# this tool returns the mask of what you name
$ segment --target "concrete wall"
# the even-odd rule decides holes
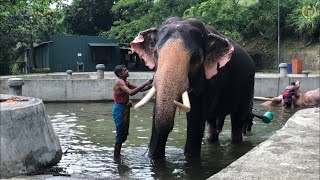
[[[303,92],[307,92],[305,91],[316,89],[320,87],[320,81],[319,76],[313,77],[296,77],[298,76],[293,77],[289,77],[281,78],[274,76],[270,76],[261,75],[257,74],[255,80],[255,96],[268,97],[275,97],[281,94],[284,88],[290,84],[290,82],[293,82],[300,81],[300,90]]]
[[[45,167],[49,167],[58,163],[63,155],[58,137],[54,131],[50,120],[46,112],[46,110],[42,100],[35,98],[31,98],[19,96],[20,99],[26,99],[29,101],[18,101],[14,103],[1,103],[0,134],[1,141],[0,146],[0,178],[6,177],[10,177],[35,171]],[[12,97],[12,96],[0,94],[0,97],[4,99]]]
[[[111,72],[105,72],[105,79],[96,79],[95,74],[91,72],[90,76],[79,75],[73,75],[74,79],[64,79],[65,75],[53,76],[42,76],[30,78],[29,76],[21,77],[25,79],[25,84],[21,93],[25,96],[40,98],[44,101],[87,101],[91,100],[95,101],[104,100],[112,100],[112,90],[115,79],[116,81],[116,76]],[[255,85],[255,96],[270,97],[278,96],[286,86],[290,84],[290,82],[299,80],[301,83],[301,91],[305,92],[309,90],[315,89],[320,87],[319,76],[307,77],[300,77],[303,75],[297,75],[284,78],[279,78],[277,74],[256,74]],[[130,72],[130,77],[127,79],[134,84],[139,85],[152,78],[154,72]],[[0,80],[0,92],[7,95],[9,92],[9,88],[7,84],[7,79],[11,77],[2,77]],[[132,99],[140,99],[148,92],[141,92],[130,98]],[[84,77],[86,78],[79,78]]]
[[[85,79],[81,80],[25,80],[25,83],[23,87],[22,93],[24,96],[35,97],[43,100],[44,101],[86,101],[113,100],[112,91],[113,86],[115,79],[106,79],[102,80]],[[7,86],[7,81],[1,83],[1,93],[9,94],[9,89]],[[130,80],[131,83],[138,85],[144,83],[147,79]],[[147,92],[141,92],[130,98],[132,99],[141,99]]]

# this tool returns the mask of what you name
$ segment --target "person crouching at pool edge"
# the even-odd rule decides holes
[[[145,91],[151,88],[152,86],[153,79],[147,81],[143,84],[139,86],[134,85],[127,81],[127,77],[129,77],[129,72],[125,65],[117,65],[114,70],[115,75],[119,78],[115,82],[113,88],[113,94],[114,104],[112,112],[116,130],[116,140],[114,148],[114,158],[119,158],[122,145],[126,140],[128,135],[130,115],[130,107],[132,107],[132,103],[129,100],[129,96],[133,96],[139,92]]]

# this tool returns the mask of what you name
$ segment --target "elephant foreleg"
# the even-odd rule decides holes
[[[153,159],[156,159],[165,157],[165,148],[168,136],[169,135],[163,135],[158,133],[153,122],[152,133],[151,138],[149,146],[149,151],[148,156]]]
[[[190,96],[190,102],[192,105],[191,111],[187,114],[187,137],[185,147],[185,151],[184,153],[187,158],[190,157],[200,157],[201,153],[201,148],[203,136],[205,125],[205,121],[203,117],[204,111],[203,107],[201,109],[202,102],[200,98],[197,98]]]

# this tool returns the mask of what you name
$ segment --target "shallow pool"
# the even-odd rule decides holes
[[[231,130],[229,115],[227,118],[224,127],[217,144],[208,144],[204,142],[202,148],[202,158],[193,160],[186,160],[183,155],[183,151],[186,135],[186,118],[185,113],[177,111],[174,128],[169,136],[166,148],[166,158],[162,160],[154,161],[147,157],[149,139],[150,141],[152,118],[152,103],[147,104],[142,110],[136,111],[132,110],[129,134],[127,141],[123,144],[121,162],[116,162],[113,158],[113,148],[115,140],[115,129],[111,111],[113,103],[107,102],[105,103],[46,103],[45,105],[55,130],[59,137],[64,154],[57,166],[61,168],[73,177],[77,178],[94,179],[200,179],[206,179],[224,168],[263,141],[267,139],[285,124],[287,120],[297,110],[284,110],[277,108],[267,108],[258,104],[262,102],[255,102],[254,107],[254,113],[262,115],[267,111],[272,111],[274,114],[274,120],[269,124],[265,124],[259,119],[255,118],[251,136],[245,136],[243,142],[239,144],[234,144],[230,143]]]

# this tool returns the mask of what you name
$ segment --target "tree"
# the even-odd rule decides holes
[[[11,47],[15,46],[16,42],[20,35],[20,34],[17,28],[14,27],[18,27],[22,24],[13,16],[17,10],[17,6],[13,6],[13,4],[15,4],[19,2],[17,0],[15,1],[3,1],[0,5],[0,57],[0,62],[8,62],[11,58],[12,60],[12,54],[10,50],[12,50],[7,47]]]
[[[169,17],[174,16],[175,16],[183,17],[185,11],[189,8],[193,6],[196,6],[201,2],[203,1],[199,0],[177,0],[173,1],[169,0],[159,0],[159,1],[155,3],[155,5],[153,9],[154,15],[154,21],[157,22],[158,25],[161,25],[162,22]]]
[[[287,18],[285,18],[285,27],[287,32],[293,32],[293,35],[298,37],[309,42],[308,44],[312,43],[313,42],[320,41],[320,13],[318,12],[320,8],[320,3],[319,1],[311,0],[300,0],[293,3],[291,4],[291,8],[288,12]],[[288,6],[284,6],[283,9],[288,8]],[[291,2],[286,2],[289,3]]]
[[[106,36],[116,39],[118,41],[120,46],[128,46],[131,40],[133,40],[140,30],[150,28],[148,27],[153,26],[151,22],[152,22],[150,14],[152,13],[151,10],[154,4],[151,0],[147,1],[143,0],[118,0],[112,8],[112,12],[117,19],[113,24],[110,30],[100,34]]]
[[[66,27],[71,30],[72,34],[85,35],[98,35],[102,31],[109,30],[114,20],[112,13],[111,15],[111,10],[114,0],[73,0],[72,4],[66,7],[65,12],[65,19],[64,19]]]
[[[191,6],[198,4],[201,0],[177,0],[173,1],[169,0],[160,0],[156,1],[152,0],[120,0],[115,3],[112,9],[112,11],[115,15],[117,19],[111,28],[108,32],[103,32],[102,35],[104,35],[115,38],[119,42],[121,46],[128,46],[130,42],[134,39],[138,32],[152,27],[159,27],[164,20],[171,16],[178,16],[182,17],[185,10]]]
[[[4,62],[13,61],[15,57],[11,51],[15,52],[17,44],[21,44],[21,47],[26,46],[29,48],[29,59],[32,63],[33,67],[37,66],[35,61],[34,54],[34,48],[33,44],[39,40],[39,38],[48,37],[53,33],[57,22],[57,17],[56,10],[49,8],[51,2],[55,2],[61,5],[62,0],[41,0],[43,1],[35,0],[9,0],[7,1],[3,1],[0,6],[1,13],[0,14],[1,23],[0,28],[1,41],[0,46],[0,61]]]
[[[184,14],[184,18],[191,17],[196,17],[202,20],[207,24],[215,28],[222,33],[234,39],[239,38],[239,21],[242,17],[240,15],[244,8],[239,4],[239,1],[232,0],[207,0],[196,6],[193,6],[185,11]]]

